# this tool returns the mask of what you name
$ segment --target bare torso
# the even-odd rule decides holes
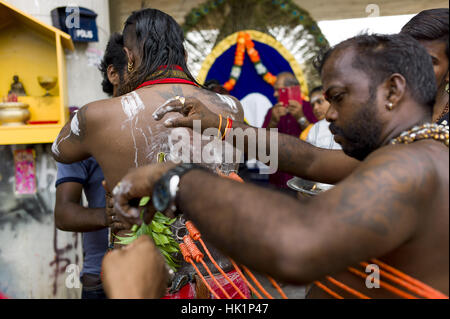
[[[225,118],[228,116],[240,121],[244,120],[241,104],[235,99],[189,85],[158,84],[151,87],[145,87],[118,98],[96,102],[90,105],[87,114],[90,123],[95,123],[95,127],[89,128],[86,137],[86,143],[89,153],[96,158],[103,170],[107,186],[111,190],[120,179],[132,168],[156,162],[158,153],[163,152],[176,160],[181,160],[174,150],[181,141],[180,137],[188,134],[192,139],[192,131],[185,128],[168,129],[164,126],[163,121],[156,122],[151,115],[157,108],[176,96],[182,96],[187,97],[194,96],[198,98],[214,112],[220,114]],[[164,120],[182,115],[168,115]],[[194,152],[198,150],[194,145]]]
[[[435,179],[436,183],[432,186],[424,179],[424,183],[418,187],[433,187],[429,190],[431,195],[428,200],[423,202],[420,211],[418,226],[414,235],[399,247],[377,259],[389,265],[447,295],[449,294],[449,198],[449,163],[448,150],[441,143],[424,141],[414,143],[416,148],[432,155],[423,158],[429,162],[424,164],[435,167]],[[330,274],[331,277],[362,293],[371,298],[396,298],[396,295],[383,288],[383,282],[387,283],[406,292],[410,292],[381,275],[381,288],[366,288],[365,279],[346,271],[338,274]],[[307,298],[330,298],[332,297],[313,284]],[[345,292],[326,279],[320,282],[346,298],[356,298]],[[365,268],[357,264],[352,267],[365,273]],[[373,270],[368,270],[367,275],[373,274]],[[371,261],[366,261],[371,265]]]

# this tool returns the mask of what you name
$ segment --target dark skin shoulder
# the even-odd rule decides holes
[[[379,298],[393,298],[382,289],[367,289],[363,280],[348,273],[347,268],[372,258],[377,258],[444,293],[448,294],[449,245],[448,240],[449,219],[448,180],[448,148],[436,141],[425,140],[408,145],[389,145],[374,151],[350,176],[330,190],[305,202],[300,202],[284,194],[218,177],[202,170],[192,170],[182,176],[178,195],[176,200],[178,208],[184,212],[186,218],[193,222],[207,240],[232,258],[262,273],[266,273],[282,281],[302,285],[310,283],[330,275],[369,296]],[[167,163],[144,166],[130,173],[121,180],[128,188],[119,190],[114,198],[125,217],[133,208],[129,206],[129,200],[151,194],[154,183],[174,165]]]
[[[222,95],[189,85],[180,85],[162,84],[143,88],[120,97],[93,102],[82,107],[70,122],[66,124],[55,141],[52,148],[54,158],[59,162],[70,163],[94,156],[101,166],[105,176],[106,186],[109,190],[132,168],[155,162],[159,151],[169,152],[168,135],[172,131],[153,119],[152,114],[158,107],[177,96],[189,97],[196,96],[216,114],[221,114],[225,119],[228,115],[238,121],[243,121],[243,109],[238,100],[233,97]]]
[[[442,242],[442,235],[448,239],[448,196],[443,196],[448,190],[448,185],[442,179],[448,179],[448,149],[440,145],[429,145],[437,142],[423,141],[415,145],[386,146],[371,154],[355,172],[331,190],[305,203],[300,203],[283,195],[248,185],[243,185],[219,179],[200,171],[194,171],[183,176],[179,196],[179,206],[211,243],[224,250],[227,254],[259,271],[268,273],[281,280],[298,284],[306,284],[330,274],[336,274],[357,263],[375,257],[381,258],[396,267],[448,294],[448,242]],[[429,148],[442,160],[442,165],[430,162]],[[427,258],[439,259],[439,263],[429,270]],[[191,191],[194,184],[201,177],[203,186],[198,185],[195,192]],[[240,193],[239,199],[227,194]],[[434,246],[437,241],[442,243],[439,247]]]

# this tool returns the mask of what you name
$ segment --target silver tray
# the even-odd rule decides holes
[[[287,181],[287,185],[292,189],[299,192],[309,195],[314,196],[333,187],[333,185],[325,184],[312,181],[299,178],[300,177],[295,177]]]

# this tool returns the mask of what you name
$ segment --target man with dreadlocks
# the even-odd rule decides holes
[[[173,161],[186,160],[186,154],[179,154],[178,146],[186,146],[189,152],[187,161],[202,150],[197,147],[190,148],[193,132],[184,128],[172,130],[167,128],[152,117],[152,113],[160,106],[174,100],[182,100],[195,96],[216,113],[226,118],[243,121],[243,111],[239,101],[233,97],[216,93],[200,87],[189,71],[186,62],[186,53],[183,45],[184,37],[182,29],[172,17],[158,10],[152,9],[144,9],[132,13],[125,23],[123,31],[124,48],[127,58],[127,71],[119,88],[118,97],[86,104],[61,131],[52,148],[54,158],[59,162],[68,163],[83,160],[91,156],[97,160],[104,174],[107,189],[111,189],[129,170],[147,164],[156,163],[160,158]],[[232,170],[232,165],[225,167],[220,161],[208,166],[213,169]],[[218,262],[231,270],[231,264],[217,252]]]

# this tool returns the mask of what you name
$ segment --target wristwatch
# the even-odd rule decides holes
[[[168,171],[159,179],[155,185],[152,196],[153,205],[156,210],[160,212],[164,212],[170,209],[171,211],[175,212],[176,210],[175,200],[177,193],[179,189],[179,184],[182,176],[188,172],[193,169],[200,169],[205,170],[205,168],[197,164],[189,163],[183,163]]]

